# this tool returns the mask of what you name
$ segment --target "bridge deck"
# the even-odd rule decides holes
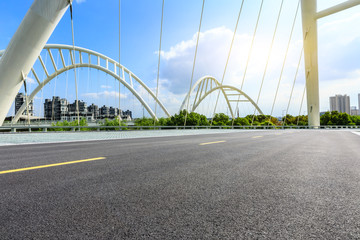
[[[186,136],[47,144],[0,146],[0,172],[11,169],[26,168],[20,172],[0,174],[0,232],[3,239],[204,239],[360,239],[360,150],[360,137],[348,131],[305,130],[301,131],[254,131]],[[95,161],[80,162],[54,167],[53,164],[102,157]],[[32,166],[49,166],[46,168],[31,170]]]

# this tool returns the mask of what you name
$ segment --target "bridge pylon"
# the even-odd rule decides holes
[[[318,41],[317,20],[355,6],[360,4],[360,0],[349,0],[342,3],[321,11],[317,13],[317,0],[301,0],[302,14],[303,37],[304,41],[304,52],[306,84],[307,100],[307,105],[309,126],[316,127],[320,126],[319,95],[318,61]]]
[[[36,60],[55,28],[67,9],[71,1],[67,0],[35,0],[12,38],[0,61],[0,126],[1,126],[17,94]]]

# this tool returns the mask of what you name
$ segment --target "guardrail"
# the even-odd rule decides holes
[[[0,132],[4,133],[9,132],[13,133],[20,132],[37,132],[60,131],[118,131],[122,131],[145,130],[153,130],[184,129],[182,130],[191,129],[244,129],[244,130],[248,129],[253,130],[257,129],[259,130],[292,129],[359,129],[360,126],[354,125],[345,125],[313,126],[184,126],[121,126],[103,126],[99,125],[91,126],[50,126],[46,125],[42,126],[38,125],[31,125],[27,126],[21,125],[13,125],[11,126],[4,126],[0,127]]]

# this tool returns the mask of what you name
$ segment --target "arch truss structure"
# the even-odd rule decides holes
[[[31,102],[39,91],[52,80],[64,72],[77,68],[91,68],[99,70],[111,76],[117,80],[133,94],[153,118],[158,119],[154,112],[140,94],[134,87],[135,82],[141,86],[149,95],[162,109],[167,116],[170,117],[169,112],[147,85],[128,69],[118,63],[114,60],[106,56],[91,50],[79,47],[72,48],[74,46],[55,44],[47,44],[44,48],[51,60],[52,68],[52,73],[42,59],[41,54],[38,58],[42,69],[47,77],[42,82],[38,76],[39,76],[32,66],[31,71],[38,85],[30,94],[27,102]],[[12,122],[14,124],[22,117],[22,113],[26,110],[26,103],[24,103],[18,111]],[[60,67],[55,62],[54,55],[57,51],[61,60]],[[65,56],[70,56],[69,64],[66,65]],[[4,53],[0,51],[0,57]],[[72,53],[75,49],[75,54]]]
[[[234,111],[231,104],[233,102],[237,103],[242,102],[248,102],[252,104],[257,110],[260,114],[264,114],[263,113],[256,103],[245,93],[241,90],[235,87],[228,85],[221,85],[220,82],[211,76],[204,76],[197,81],[193,86],[190,91],[186,96],[180,108],[182,110],[187,108],[187,104],[190,99],[190,95],[195,96],[191,109],[189,109],[190,112],[194,112],[203,100],[211,94],[215,92],[220,91],[225,99],[231,114],[232,118],[235,118]]]

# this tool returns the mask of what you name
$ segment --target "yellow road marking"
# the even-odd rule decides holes
[[[252,137],[253,139],[258,138],[262,138],[264,136],[256,136]]]
[[[43,165],[31,167],[16,169],[8,170],[4,171],[0,171],[0,175],[3,174],[16,172],[32,170],[37,169],[52,167],[64,165],[66,165],[78,163],[87,162],[91,161],[102,160],[107,159],[104,157],[97,157],[99,158],[95,158],[80,160],[73,161],[58,163],[46,165]]]
[[[223,143],[227,141],[218,141],[214,142],[211,142],[198,144],[201,145],[209,145],[210,144]]]
[[[282,133],[277,133],[274,135],[282,135]]]

